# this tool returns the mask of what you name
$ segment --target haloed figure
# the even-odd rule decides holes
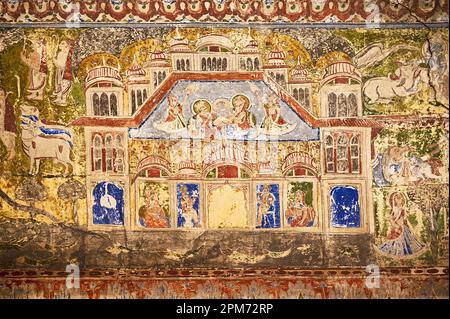
[[[150,228],[167,228],[171,226],[165,212],[159,201],[158,195],[157,191],[150,188],[151,187],[146,187],[144,191],[146,201],[145,205],[141,206],[139,210],[139,216],[141,224],[145,227]]]
[[[232,98],[232,102],[234,114],[234,123],[238,126],[240,130],[244,130],[245,131],[255,127],[256,123],[256,118],[254,114],[249,111],[250,106],[250,102],[249,98],[242,94],[238,94]]]

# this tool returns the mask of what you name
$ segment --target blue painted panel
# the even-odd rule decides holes
[[[256,187],[256,198],[257,202],[256,221],[257,219],[256,228],[280,228],[280,205],[279,184],[258,184]]]
[[[199,193],[200,188],[199,184],[177,184],[177,208],[178,212],[177,217],[177,227],[184,228],[201,227],[201,221],[199,205],[200,204]]]
[[[352,186],[337,186],[333,187],[330,193],[331,209],[331,226],[338,228],[356,228],[360,227],[360,211],[359,196],[357,188]]]
[[[93,223],[103,225],[124,225],[124,192],[122,188],[110,182],[99,182],[93,190],[94,203],[92,208],[93,210]]]

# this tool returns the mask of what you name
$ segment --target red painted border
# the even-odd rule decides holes
[[[370,9],[365,7],[364,1],[352,0],[326,0],[321,8],[315,0],[273,0],[272,3],[261,0],[179,0],[171,4],[161,0],[123,0],[113,4],[112,0],[72,0],[70,5],[62,1],[54,0],[21,0],[12,6],[8,0],[0,0],[0,22],[7,23],[49,23],[73,21],[78,13],[83,14],[83,22],[95,22],[100,23],[117,22],[121,23],[132,22],[174,22],[181,16],[192,22],[232,22],[271,22],[278,21],[307,23],[316,22],[328,22],[332,16],[334,23],[364,23],[371,15]],[[423,22],[441,22],[448,18],[449,8],[448,0],[430,2],[431,6],[425,7],[422,0],[410,0],[408,7],[392,4],[387,0],[374,0],[378,7],[381,22],[408,22],[417,23],[416,17]]]

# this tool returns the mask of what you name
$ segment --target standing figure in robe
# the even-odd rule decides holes
[[[265,116],[261,125],[261,129],[263,129],[267,134],[272,135],[281,135],[291,131],[295,128],[295,124],[291,124],[287,123],[281,114],[281,110],[278,97],[272,93],[268,98],[268,102],[264,104],[264,108]]]
[[[380,245],[378,248],[381,253],[393,257],[402,258],[416,256],[424,252],[426,245],[419,240],[411,230],[407,220],[407,213],[405,208],[406,202],[406,198],[404,194],[400,192],[393,192],[389,198],[389,203],[391,207],[390,218],[390,225],[387,236],[388,241]]]
[[[234,114],[234,118],[233,123],[237,125],[240,130],[247,131],[250,129],[255,127],[256,123],[256,118],[253,113],[249,111],[250,107],[250,102],[249,98],[244,95],[239,94],[232,97],[232,102]]]
[[[192,109],[193,115],[189,123],[189,132],[191,137],[203,138],[208,141],[214,140],[216,133],[216,129],[213,124],[216,116],[212,111],[212,107],[209,101],[202,99],[193,103]]]
[[[293,131],[296,127],[298,123],[289,123],[285,120],[281,114],[281,108],[278,96],[273,93],[269,94],[267,103],[265,103],[262,96],[261,90],[255,85],[250,85],[250,89],[253,93],[257,99],[259,103],[264,109],[264,117],[262,122],[258,130],[257,135],[262,134],[277,136],[287,134]]]
[[[262,191],[257,194],[257,228],[274,228],[278,227],[276,224],[276,214],[275,203],[276,199],[274,195],[270,191],[270,185],[262,185]]]
[[[74,41],[68,40],[64,40],[60,42],[58,47],[58,51],[54,59],[55,71],[55,86],[53,94],[54,102],[61,105],[65,105],[66,103],[67,97],[73,82],[73,76],[71,68],[71,62],[73,51],[74,45]]]
[[[182,104],[178,100],[178,99],[174,94],[170,93],[168,97],[168,113],[165,120],[162,122],[154,124],[157,129],[169,132],[177,131],[186,128],[186,121],[183,114],[183,108]]]
[[[184,91],[185,94],[182,102],[179,101],[177,96],[172,93],[169,94],[167,100],[167,109],[168,107],[167,115],[164,121],[156,122],[154,125],[155,128],[169,133],[181,131],[187,129],[187,121],[184,116],[183,111],[183,106],[186,105],[188,99],[191,94],[197,90],[197,85],[188,85]]]
[[[21,58],[24,63],[28,66],[29,70],[28,84],[27,91],[27,98],[35,100],[42,100],[46,84],[48,70],[46,52],[46,43],[44,39],[40,39],[36,40],[32,40],[30,46],[27,46],[27,41],[24,42],[24,46],[21,54]]]
[[[198,196],[195,191],[190,195],[186,184],[180,188],[181,198],[179,216],[178,227],[187,228],[195,228],[200,226],[199,216],[197,211],[194,207],[195,203],[197,200]]]

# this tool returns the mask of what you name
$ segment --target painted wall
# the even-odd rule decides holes
[[[207,26],[206,21],[197,21],[191,26],[117,26],[125,21],[146,21],[153,13],[136,7],[131,19],[128,7],[89,8],[76,23],[93,22],[95,27],[79,28],[48,24],[49,28],[33,27],[16,28],[10,22],[39,21],[37,14],[27,19],[24,9],[0,2],[0,258],[0,297],[11,295],[11,280],[35,297],[62,297],[63,288],[45,288],[38,274],[13,275],[12,270],[57,273],[73,262],[83,270],[155,271],[173,269],[176,278],[186,277],[180,269],[199,271],[244,269],[248,280],[233,284],[240,292],[224,294],[219,278],[209,289],[201,280],[192,279],[197,288],[189,297],[235,297],[250,296],[335,298],[340,297],[448,297],[448,239],[448,29],[435,26],[428,30],[383,9],[381,25],[374,28],[342,27],[353,1],[343,8],[335,28],[320,26],[312,28],[293,24],[275,28],[271,24],[273,4],[267,3],[265,14],[241,7],[238,19],[259,14],[262,22],[252,27]],[[125,284],[102,274],[107,285],[94,291],[84,287],[77,296],[86,297],[147,296],[138,290],[119,292],[110,287]],[[378,264],[386,274],[383,289],[367,294],[361,279],[368,264]],[[303,273],[301,279],[269,279],[263,271],[319,271],[316,277]],[[171,287],[166,295],[157,295],[153,279],[145,281],[150,296],[169,297],[179,290],[168,278],[163,284]],[[215,1],[209,17],[225,23],[228,3],[219,9]],[[419,293],[410,276],[414,273],[431,287]],[[356,287],[344,278],[343,268],[358,271]],[[290,23],[298,18],[295,9],[288,7],[280,16]],[[259,66],[238,63],[245,54],[261,61]],[[190,69],[177,69],[176,57],[191,61]],[[269,291],[266,283],[280,280],[281,290]],[[432,8],[443,20],[448,19],[448,9]],[[95,22],[101,10],[111,25]],[[211,57],[211,64],[202,69],[202,56]],[[63,21],[66,8],[59,7],[57,17]],[[218,56],[230,59],[225,70]],[[168,10],[159,19],[173,20]],[[398,291],[397,282],[405,283],[406,291]],[[398,269],[408,269],[408,275],[401,276]],[[300,97],[298,88],[311,95]]]

